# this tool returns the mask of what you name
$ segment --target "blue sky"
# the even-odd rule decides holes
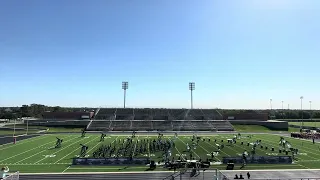
[[[193,81],[197,84],[194,93],[194,108],[247,108],[260,109],[269,108],[269,99],[273,98],[273,108],[280,108],[283,100],[286,108],[289,103],[291,108],[300,108],[300,95],[304,96],[304,108],[309,108],[308,100],[312,100],[312,108],[320,108],[319,80],[320,76],[320,0],[262,0],[222,1],[203,0],[199,1],[189,0],[135,0],[96,0],[92,1],[80,0],[57,0],[53,1],[33,0],[24,1],[16,0],[2,0],[0,4],[0,106],[19,106],[23,104],[39,103],[47,105],[101,107],[123,107],[123,92],[121,88],[121,81],[129,81],[129,88],[127,94],[127,107],[159,107],[186,108],[190,107],[190,93],[188,89],[188,82]]]

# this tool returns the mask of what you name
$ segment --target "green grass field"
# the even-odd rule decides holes
[[[303,122],[303,126],[314,127],[320,127],[320,122]],[[300,126],[301,124],[301,122],[289,122],[289,125],[295,125]]]
[[[37,129],[45,129],[47,133],[48,132],[79,132],[84,128],[74,128],[60,127],[56,127],[38,126],[29,126],[28,129],[28,134],[34,134],[39,132],[40,130]],[[16,124],[15,127],[17,128],[15,132],[15,135],[19,135],[26,134],[27,132],[27,125],[25,124]],[[0,130],[0,135],[13,135],[13,130]],[[8,125],[6,125],[3,127],[10,128],[14,128],[14,125],[12,124]],[[19,128],[23,128],[24,129],[19,129]]]
[[[106,137],[104,142],[99,142],[100,138],[100,134],[87,134],[85,138],[81,138],[79,134],[60,134],[50,135],[48,134],[20,141],[15,144],[0,145],[0,166],[8,165],[11,171],[19,171],[23,173],[30,172],[93,172],[120,171],[144,171],[149,167],[143,166],[128,167],[114,166],[70,166],[73,158],[80,154],[80,144],[86,144],[89,148],[87,153],[91,156],[95,149],[103,144],[106,145],[118,146],[120,142],[128,136],[122,135],[111,135]],[[244,150],[251,151],[252,146],[246,146],[247,142],[253,142],[257,140],[262,140],[262,145],[270,147],[268,150],[259,148],[256,151],[257,155],[277,155],[279,146],[278,143],[281,136],[268,134],[256,134],[251,138],[243,138],[235,144],[228,146],[226,140],[233,137],[233,134],[213,134],[200,136],[206,139],[206,141],[200,141],[196,149],[192,149],[195,159],[204,159],[211,158],[210,152],[217,150],[216,143],[222,144],[221,141],[222,139],[225,146],[215,158],[216,161],[220,161],[222,157],[237,156],[244,152]],[[245,169],[299,169],[320,168],[320,151],[319,144],[313,144],[308,141],[295,139],[287,137],[285,139],[289,141],[294,148],[298,148],[300,153],[297,157],[297,161],[293,164],[283,165],[276,165],[272,164],[268,165],[248,165]],[[190,156],[185,151],[187,142],[189,145],[193,144],[191,140],[192,136],[184,136],[180,135],[175,141],[175,148],[172,149],[172,156],[179,157],[180,155],[186,159]],[[142,135],[137,134],[134,142],[136,147],[145,139],[151,140],[158,137],[154,136]],[[137,155],[143,157],[148,156],[157,161],[162,157],[160,152],[155,152],[154,154],[150,153],[142,154]],[[56,141],[56,137],[60,137],[64,140],[61,148],[53,148]],[[213,168],[225,169],[226,165],[212,165]],[[173,138],[173,136],[164,136],[165,139]],[[271,147],[275,148],[274,152],[270,151]],[[244,141],[244,145],[240,145],[240,141]],[[163,168],[157,168],[157,170],[163,170]],[[240,165],[234,168],[239,169]],[[215,138],[218,142],[213,142]],[[212,141],[208,141],[209,137]],[[285,155],[283,152],[281,155]]]

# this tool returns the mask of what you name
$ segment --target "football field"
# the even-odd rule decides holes
[[[19,141],[15,144],[5,144],[0,146],[0,165],[9,167],[11,171],[19,171],[23,173],[68,172],[89,172],[132,171],[144,171],[149,168],[145,165],[128,167],[122,166],[71,166],[72,159],[78,156],[81,148],[80,144],[88,145],[87,156],[92,157],[93,152],[102,145],[109,145],[112,147],[117,147],[130,136],[126,135],[112,134],[107,136],[103,142],[100,142],[100,134],[87,133],[85,138],[78,134],[70,133],[68,134],[49,134],[23,140]],[[285,155],[285,153],[279,153],[279,141],[281,136],[270,134],[254,134],[250,136],[243,134],[239,140],[234,144],[227,143],[227,139],[232,139],[235,134],[214,134],[198,135],[201,139],[196,147],[192,146],[191,150],[194,159],[211,159],[211,152],[218,151],[218,146],[222,144],[225,146],[212,159],[217,162],[210,167],[214,168],[225,169],[226,165],[219,163],[223,157],[241,156],[244,151],[251,152],[253,145],[246,145],[261,139],[260,145],[256,148],[256,155],[270,156],[275,155]],[[244,169],[320,169],[320,150],[319,143],[314,144],[310,141],[295,139],[288,137],[284,137],[286,141],[289,141],[293,148],[299,149],[299,153],[296,158],[293,164],[276,164],[247,165]],[[186,152],[188,146],[192,145],[192,135],[178,135],[176,139],[173,134],[165,134],[162,138],[167,140],[174,139],[175,145],[171,152],[172,157],[185,159],[189,159],[189,152]],[[133,140],[134,148],[138,148],[142,142],[150,142],[158,138],[155,134],[149,135],[137,133]],[[162,159],[162,152],[151,153],[148,149],[147,153],[141,153],[136,156],[140,157],[149,157],[153,160],[157,161]],[[58,148],[54,148],[56,141],[56,137],[63,139],[62,147]],[[234,169],[239,169],[241,165],[236,165]],[[162,167],[155,170],[164,170]],[[273,146],[275,151],[270,151]],[[244,142],[242,146],[241,142]],[[111,156],[115,156],[113,153]],[[267,145],[268,149],[265,148]]]

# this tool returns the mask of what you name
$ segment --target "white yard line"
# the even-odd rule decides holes
[[[231,156],[220,149],[220,151],[229,157]],[[205,142],[211,146],[211,147],[215,148],[217,147],[213,145],[207,142]],[[226,147],[225,145],[224,147]],[[235,150],[235,152],[236,152],[236,151]]]
[[[184,155],[183,157],[181,153],[176,146],[175,144],[175,149],[176,149],[180,156],[181,158],[182,156],[183,160],[187,160],[184,158]],[[169,139],[169,137],[166,138]]]
[[[62,171],[62,173],[63,173],[68,170],[71,166],[70,164],[67,168]]]
[[[0,163],[7,160],[15,157],[26,153],[31,151],[42,147],[50,143],[54,143],[56,141],[52,141],[47,143],[46,143],[42,145],[28,150],[23,152],[10,157],[2,160],[1,159]]]
[[[0,149],[0,151],[11,148],[12,147],[16,147],[20,145],[28,143],[39,140],[45,139],[45,138],[49,136],[47,135],[43,135],[41,136],[37,136],[40,137],[44,136],[44,138],[42,138],[33,137],[32,140],[28,139],[25,139],[17,141],[17,143],[17,144],[7,147]],[[1,145],[0,146],[0,147],[8,145],[14,143],[12,142],[8,143],[5,144]],[[18,143],[19,142],[20,142],[23,141],[22,143]]]
[[[307,169],[311,169],[307,167],[296,162],[295,163],[295,164],[305,168]],[[258,138],[261,139],[262,139],[262,143],[264,143],[264,141],[271,142],[271,141],[266,140],[262,138]],[[271,145],[272,146],[271,144],[266,143],[267,145]],[[262,151],[266,152],[266,151],[262,149]]]
[[[13,164],[19,164],[20,162],[24,162],[23,161],[35,156],[45,151],[47,151],[47,149],[43,150],[37,153],[27,157]]]
[[[9,163],[7,164],[0,164],[2,166],[8,166],[12,165],[19,166],[35,166],[50,165],[70,165],[70,163],[56,163],[58,164],[50,163],[41,163],[37,164],[29,163],[22,163],[18,164],[14,163]]]
[[[198,146],[202,148],[204,150],[209,154],[211,154],[211,152],[210,152],[204,148],[200,145],[198,143]],[[218,160],[220,162],[221,162],[215,155],[214,158]]]
[[[263,144],[265,140],[267,142],[274,143],[271,141],[269,141],[263,138],[259,138],[264,141],[262,142]],[[318,155],[318,154],[313,153],[306,150],[302,150],[311,154]],[[311,158],[311,159],[315,159],[315,157],[312,157],[308,155],[305,156],[307,156]],[[271,145],[271,144],[266,143],[266,144]],[[300,152],[300,149],[299,150]]]
[[[197,153],[192,150],[191,151],[200,159],[200,157]],[[177,139],[178,139],[186,145],[188,145],[178,137]]]
[[[80,141],[84,140],[84,138],[81,138],[81,139],[63,148],[62,148],[58,151],[53,154],[54,155],[61,151],[74,144],[79,142]],[[42,161],[48,157],[45,157],[36,162],[34,163],[36,164]],[[91,137],[90,135],[89,137]],[[77,137],[76,136],[76,138],[77,138]]]
[[[73,153],[73,152],[77,151],[79,151],[77,150],[81,148],[80,147],[76,148],[72,151],[61,158],[55,162],[55,164],[62,160],[66,157]],[[98,136],[96,136],[96,137],[85,143],[87,144],[98,138]],[[99,144],[98,142],[97,144]],[[89,154],[89,151],[88,152]]]
[[[97,143],[94,147],[89,150],[88,153],[91,151],[95,149],[95,147],[99,145],[101,143]],[[63,173],[68,170],[71,166],[72,165],[68,166],[67,168],[62,171],[62,173]],[[119,136],[117,136],[111,143],[111,144],[117,140]],[[58,161],[55,163],[53,164],[60,164],[58,163],[57,163]],[[96,139],[95,137],[94,139]],[[62,159],[63,159],[63,158],[62,157]],[[60,161],[60,160],[59,159],[59,161]]]
[[[47,149],[45,149],[37,153],[27,157],[15,163],[15,164],[18,163],[19,163],[30,158],[35,156],[45,151],[47,151]],[[74,138],[71,139],[66,141],[67,142],[73,140]],[[36,148],[38,148],[42,147],[40,146],[38,147]],[[43,145],[41,146],[44,146],[46,144]],[[48,142],[51,143],[53,142]],[[47,144],[49,143],[45,143]]]

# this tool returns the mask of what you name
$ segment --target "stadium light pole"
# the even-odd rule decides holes
[[[303,115],[302,106],[303,96],[300,97],[301,103],[301,119],[300,128],[302,131],[303,121]]]
[[[191,92],[191,109],[193,109],[193,92],[195,89],[195,82],[189,82],[189,89]]]
[[[126,108],[126,91],[128,88],[128,82],[124,82],[126,81],[122,82],[122,88],[124,91],[124,108]]]

